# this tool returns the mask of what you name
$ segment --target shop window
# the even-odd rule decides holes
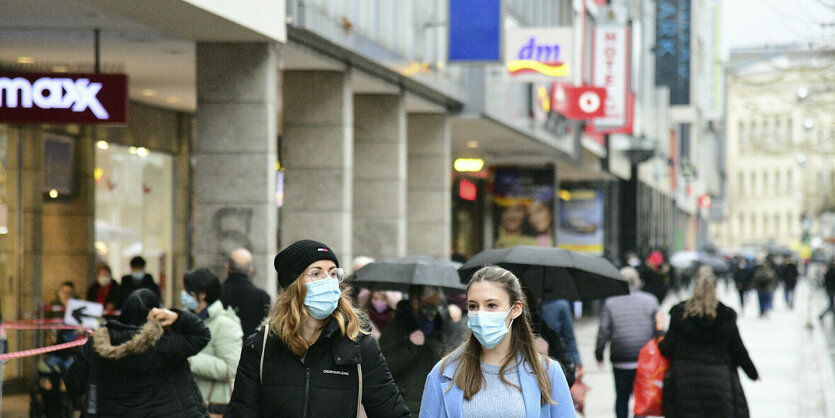
[[[100,146],[96,149],[95,188],[95,245],[99,261],[109,264],[116,280],[129,273],[129,260],[138,254],[147,261],[146,272],[151,274],[160,285],[166,305],[172,303],[170,280],[172,272],[173,242],[173,157],[167,154],[136,147],[112,145]]]

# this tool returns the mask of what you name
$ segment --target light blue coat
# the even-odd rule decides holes
[[[551,398],[557,402],[553,405],[549,404],[541,405],[540,400],[541,393],[535,376],[525,362],[518,370],[519,376],[527,418],[559,418],[576,417],[573,403],[567,383],[561,368],[554,360],[548,359],[548,376],[552,383]],[[450,387],[451,382],[458,359],[448,361],[442,373],[439,373],[441,362],[437,363],[427,377],[421,403],[420,418],[446,417],[451,418],[462,418],[463,390],[454,384]],[[517,361],[522,361],[522,357],[518,354]]]

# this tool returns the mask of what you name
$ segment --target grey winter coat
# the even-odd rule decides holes
[[[630,294],[606,299],[601,314],[595,353],[597,361],[603,361],[603,354],[606,344],[611,342],[610,351],[610,358],[612,363],[623,363],[636,362],[641,348],[653,337],[655,330],[655,316],[659,308],[658,300],[651,294],[637,290],[632,290]]]

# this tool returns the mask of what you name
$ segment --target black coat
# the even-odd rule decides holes
[[[155,321],[149,321],[141,328],[112,321],[105,327],[99,329],[80,350],[68,372],[67,381],[68,390],[74,397],[84,397],[83,411],[85,417],[180,417],[187,418],[208,416],[204,401],[190,370],[187,358],[196,354],[208,344],[211,336],[209,330],[195,315],[185,311],[175,310],[178,314],[177,320],[165,330]]]
[[[574,384],[575,378],[576,366],[560,334],[556,331],[551,329],[541,318],[537,312],[537,309],[530,309],[532,331],[537,335],[541,336],[548,344],[548,356],[556,360],[560,365],[566,378],[569,388]]]
[[[398,303],[394,318],[382,332],[380,339],[380,347],[402,396],[410,410],[417,412],[419,410],[427,375],[444,354],[445,343],[443,329],[443,321],[440,314],[435,317],[434,331],[425,336],[425,343],[420,346],[413,344],[409,338],[410,334],[421,328],[416,318],[410,300],[403,300]]]
[[[222,286],[221,295],[220,299],[224,307],[232,307],[240,319],[244,337],[244,339],[254,333],[263,320],[268,314],[270,306],[270,297],[264,290],[260,289],[253,284],[248,276],[240,273],[230,273],[227,279]]]
[[[369,418],[382,417],[408,417],[410,413],[399,393],[377,344],[371,336],[361,333],[355,342],[342,335],[335,321],[331,320],[322,331],[317,341],[309,347],[303,358],[296,355],[275,335],[271,335],[267,341],[263,365],[263,383],[260,377],[260,365],[264,331],[260,330],[246,339],[242,351],[230,404],[224,417],[353,417],[357,416],[358,376],[357,363],[361,364],[363,378],[362,404]]]
[[[132,275],[126,275],[121,278],[121,282],[119,289],[118,296],[116,300],[115,306],[118,311],[122,306],[130,294],[134,291],[143,288],[151,290],[162,300],[160,289],[150,274],[145,273],[142,279],[139,283],[134,282]]]
[[[663,407],[665,418],[690,417],[749,417],[747,404],[739,379],[737,367],[741,367],[752,380],[758,379],[758,373],[741,339],[736,323],[736,312],[720,302],[717,308],[717,317],[711,320],[695,317],[683,318],[685,301],[670,309],[670,327],[665,337],[659,344],[659,349],[664,356],[671,358],[671,364],[666,376],[663,391]]]
[[[121,305],[117,303],[121,293],[120,285],[114,281],[111,281],[111,286],[104,303],[106,305],[109,303],[113,303],[114,309],[118,309]],[[89,287],[87,293],[86,301],[96,301],[96,297],[99,289],[101,286],[97,283],[95,283]]]

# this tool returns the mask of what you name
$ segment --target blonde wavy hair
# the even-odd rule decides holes
[[[302,325],[305,319],[310,315],[304,304],[306,289],[301,274],[293,283],[283,290],[272,307],[269,315],[265,322],[270,332],[278,336],[294,354],[302,356],[315,341],[307,341],[302,334]],[[326,325],[329,318],[337,322],[342,336],[346,336],[352,340],[356,341],[360,334],[370,334],[370,326],[367,316],[356,307],[351,299],[352,287],[340,285],[342,293],[337,307],[326,320],[322,321],[319,331]]]
[[[697,273],[693,290],[693,296],[685,302],[685,307],[683,317],[697,317],[709,319],[715,318],[718,301],[716,294],[715,279],[712,269],[702,267]]]

